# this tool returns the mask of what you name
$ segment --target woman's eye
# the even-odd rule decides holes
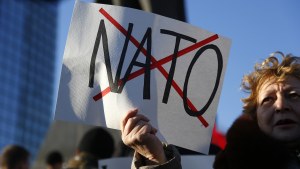
[[[299,99],[300,97],[300,96],[297,92],[293,91],[289,93],[289,98],[294,99]]]
[[[261,104],[265,104],[270,102],[274,99],[271,97],[266,97],[262,100]]]

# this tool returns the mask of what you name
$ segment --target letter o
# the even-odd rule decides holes
[[[199,116],[203,115],[210,105],[214,98],[217,91],[221,76],[221,74],[223,66],[223,62],[222,55],[220,50],[216,45],[210,44],[199,49],[195,55],[188,68],[188,69],[184,84],[183,96],[183,100],[184,108],[187,114],[191,116]],[[187,90],[189,78],[194,65],[197,60],[204,51],[209,50],[207,49],[211,49],[215,51],[217,56],[218,64],[218,68],[217,73],[216,82],[214,86],[212,94],[211,94],[209,99],[202,109],[198,111],[194,111],[190,109],[187,103]]]

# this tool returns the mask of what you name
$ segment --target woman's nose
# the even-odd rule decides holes
[[[289,111],[290,109],[289,104],[287,98],[286,98],[282,95],[278,95],[276,100],[275,103],[275,111],[278,112],[282,112]]]

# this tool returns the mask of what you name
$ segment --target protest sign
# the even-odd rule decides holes
[[[197,168],[206,169],[213,169],[213,164],[215,157],[216,156],[208,155],[210,156],[202,155],[185,155],[181,156],[181,164],[183,169],[193,169]],[[120,158],[113,158],[101,160],[100,159],[98,163],[99,169],[114,169],[127,168],[131,168],[132,157],[122,157]]]
[[[230,40],[210,32],[173,19],[129,8],[76,1],[65,49],[55,116],[55,119],[73,121],[119,129],[120,120],[129,109],[138,108],[139,112],[149,117],[151,124],[159,130],[157,135],[164,141],[189,149],[204,153],[208,152],[216,111],[229,52]]]

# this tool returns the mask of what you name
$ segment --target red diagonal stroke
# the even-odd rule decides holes
[[[157,62],[155,58],[151,55],[151,61],[154,63],[150,65],[152,70],[153,69],[157,67],[166,79],[168,78],[168,74],[164,68],[160,65],[166,63],[172,60],[172,55],[170,55],[165,58],[160,60],[160,63]],[[127,34],[127,31],[113,18],[102,8],[99,11],[121,32],[125,35]],[[178,57],[183,55],[186,53],[199,47],[199,42],[195,44],[178,52]],[[104,90],[95,96],[93,97],[95,101],[103,97],[110,92],[110,88],[109,87]],[[174,80],[172,80],[172,85],[175,90],[183,99],[183,92]],[[144,69],[140,69],[129,76],[128,80],[130,80],[144,73]],[[202,123],[206,128],[209,125],[206,121],[202,116],[197,116],[197,117]],[[140,45],[138,41],[132,36],[131,35],[130,40],[137,48]],[[214,35],[202,41],[201,40],[202,44],[201,46],[210,42],[206,42],[206,40],[215,38],[214,39],[214,40],[218,38],[218,35]],[[187,99],[188,106],[194,111],[197,111],[196,107],[195,107],[189,99]],[[146,56],[147,55],[147,51],[143,48],[141,49],[142,53]],[[123,81],[121,80],[120,79],[119,84]],[[196,47],[196,44],[198,44],[198,47]]]
[[[214,35],[204,40],[190,46],[186,48],[179,51],[177,57],[180,57],[191,51],[200,47],[218,38],[218,35]],[[172,60],[172,58],[173,54],[172,54],[156,62],[158,63],[154,64],[151,64],[150,67],[151,70],[166,63],[167,63]],[[128,78],[128,81],[137,77],[145,73],[145,68],[142,68],[130,74]],[[103,98],[104,96],[110,92],[111,92],[110,87],[105,88],[103,91],[93,97],[94,100],[96,101]],[[187,97],[187,104],[192,108],[190,109],[196,110],[195,106],[191,103],[191,102]],[[181,88],[177,87],[174,89],[179,93],[182,98],[183,95],[182,90],[178,90],[178,91],[175,89],[179,89]],[[201,121],[205,127],[205,121]],[[122,83],[122,78],[119,82],[119,84]],[[175,82],[173,85],[178,86]],[[206,126],[208,126],[207,124]]]

